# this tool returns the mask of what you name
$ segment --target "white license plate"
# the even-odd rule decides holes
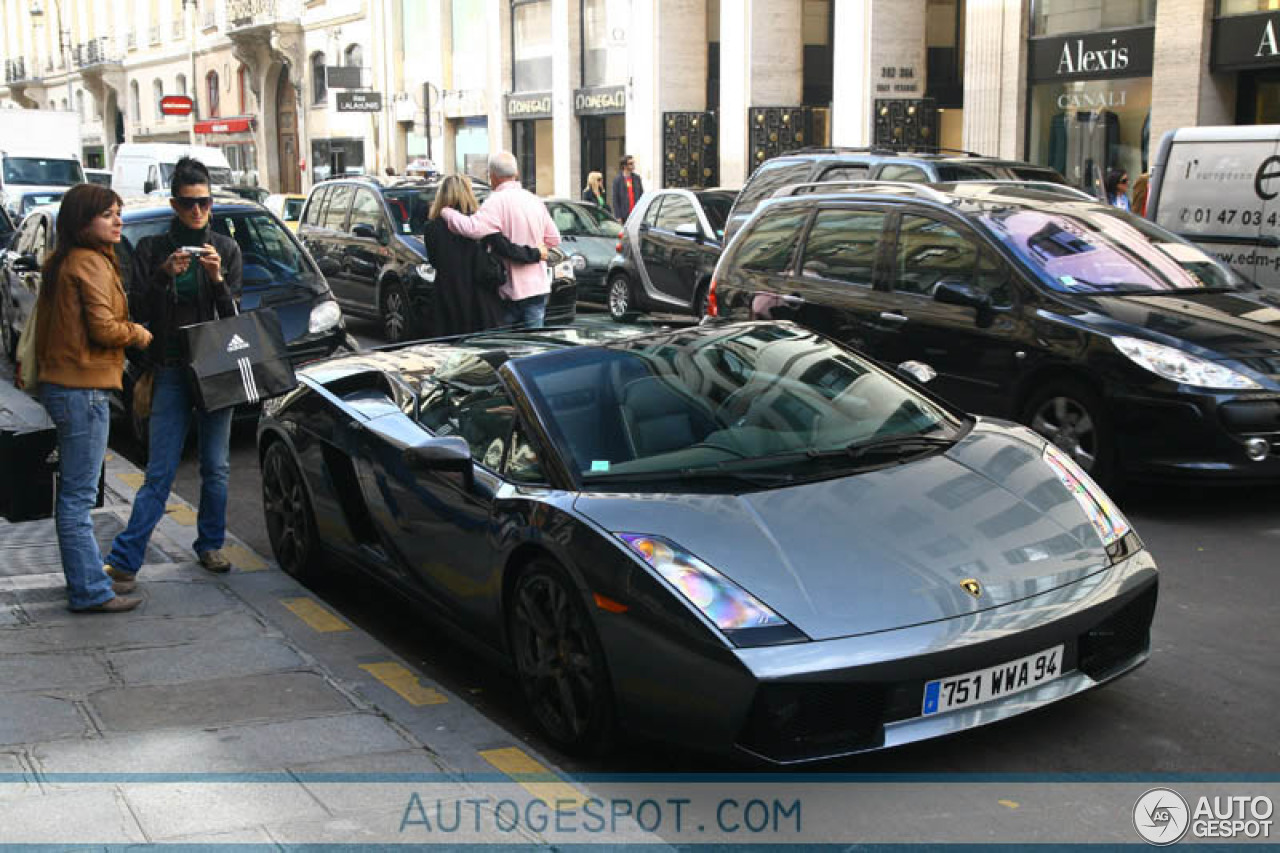
[[[993,667],[929,682],[925,686],[922,715],[930,715],[978,704],[1018,693],[1054,679],[1061,674],[1064,645],[1059,646]]]

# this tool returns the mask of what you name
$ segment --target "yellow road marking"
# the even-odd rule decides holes
[[[179,504],[170,504],[166,506],[166,514],[172,519],[178,523],[187,526],[191,526],[195,525],[197,518],[196,512],[190,506]]]
[[[371,664],[363,664],[359,667],[368,672],[410,704],[415,706],[436,705],[446,703],[448,698],[434,688],[422,685],[414,674],[401,664],[394,662],[384,662]]]
[[[1016,809],[1020,807],[1020,804],[1014,801],[1005,799],[998,800],[999,804],[1011,809]]]
[[[251,550],[239,544],[228,544],[222,549],[226,557],[230,560],[237,570],[244,572],[252,572],[264,570],[270,566]]]
[[[315,631],[324,633],[350,630],[350,626],[337,616],[311,598],[300,597],[289,599],[282,599],[282,604]]]
[[[569,810],[581,808],[586,800],[586,796],[568,783],[559,781],[523,781],[521,777],[536,776],[543,778],[553,778],[555,774],[516,746],[479,752],[480,756],[500,771],[509,776],[528,792],[552,808],[558,810]]]
[[[141,487],[145,479],[145,475],[140,472],[127,472],[118,474],[117,477],[124,483],[132,488],[137,489]]]

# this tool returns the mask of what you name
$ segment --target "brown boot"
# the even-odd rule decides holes
[[[72,612],[83,613],[117,613],[131,611],[143,601],[137,597],[118,595],[98,605],[73,610]]]

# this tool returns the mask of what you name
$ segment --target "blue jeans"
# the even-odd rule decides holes
[[[506,325],[510,328],[540,328],[544,325],[548,293],[519,300],[510,301],[506,308]]]
[[[144,483],[137,493],[127,528],[116,537],[107,562],[122,571],[137,572],[144,562],[146,548],[154,528],[163,516],[193,417],[198,426],[201,486],[197,522],[197,537],[192,545],[197,554],[221,548],[225,540],[229,467],[229,444],[233,409],[229,408],[207,413],[197,409],[195,399],[188,385],[185,368],[163,367],[156,371],[149,429],[149,458]]]
[[[104,572],[100,550],[95,538],[91,513],[96,501],[100,476],[108,442],[110,413],[107,392],[103,390],[74,388],[43,382],[39,387],[42,403],[56,426],[60,476],[55,509],[56,528],[62,564],[67,586],[69,608],[78,610],[104,603],[114,597],[110,580]]]

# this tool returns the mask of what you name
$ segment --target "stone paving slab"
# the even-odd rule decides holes
[[[338,759],[293,766],[289,768],[318,801],[334,814],[349,812],[379,812],[405,807],[404,785],[381,785],[367,781],[355,782],[332,782],[325,779],[339,778],[334,774],[360,774],[364,781],[372,775],[413,774],[421,776],[440,776],[448,773],[447,766],[429,751],[419,749],[396,752],[350,756]],[[457,788],[459,797],[468,796],[468,788],[460,779]]]
[[[103,690],[91,695],[88,702],[100,719],[105,730],[116,732],[144,731],[173,727],[203,727],[285,719],[293,717],[348,713],[353,710],[351,703],[319,674],[312,672],[285,673],[147,687],[126,687]]]
[[[440,849],[465,849],[462,845],[452,848],[448,844],[450,838],[448,834],[430,833],[419,827],[406,827],[403,833],[400,829],[406,808],[402,805],[396,809],[383,812],[348,814],[333,817],[323,821],[298,821],[280,824],[268,824],[266,828],[273,839],[282,844],[343,845],[381,847],[391,844],[420,844],[433,843],[441,845]],[[468,826],[465,835],[459,834],[469,844],[528,845],[539,841],[538,837],[520,826],[508,832],[498,830],[490,809],[480,808],[487,815],[481,822],[481,831],[475,832],[473,826]]]
[[[9,525],[20,530],[16,535],[23,537],[15,542],[7,536],[0,548],[0,575],[9,576],[44,572],[51,568],[60,569],[62,563],[52,520],[41,520],[19,525]],[[96,540],[103,555],[108,553],[116,535],[124,529],[125,524],[113,511],[101,510],[93,513]],[[182,556],[168,554],[154,543],[149,545],[146,554],[147,562],[165,562]],[[27,524],[32,525],[34,529],[25,529]]]
[[[93,730],[86,718],[71,700],[47,696],[26,694],[28,695],[5,696],[2,703],[3,712],[0,716],[0,745],[26,744],[71,737],[83,736]],[[17,772],[4,770],[0,772]]]
[[[220,679],[296,669],[305,666],[302,658],[279,639],[251,636],[225,640],[216,646],[201,642],[109,653],[107,657],[114,671],[126,685],[189,682]]]
[[[13,591],[24,614],[32,623],[53,624],[99,619],[132,620],[162,617],[197,616],[220,613],[240,605],[221,585],[164,581],[140,584],[137,592],[144,602],[129,615],[76,614],[67,610],[63,588],[26,589]]]
[[[376,714],[358,713],[344,715],[210,729],[167,729],[92,740],[43,743],[30,747],[35,768],[44,773],[226,773],[281,770],[287,766],[362,754],[405,750],[418,745]]]
[[[223,832],[198,833],[194,835],[164,839],[165,843],[175,845],[179,844],[202,848],[217,846],[244,845],[252,845],[259,848],[265,847],[283,850],[263,827],[250,827]],[[150,845],[131,845],[120,848],[113,848],[113,850],[133,851],[150,850],[155,849]]]
[[[84,691],[113,683],[106,661],[89,652],[68,652],[33,655],[16,655],[0,654],[0,693],[66,689]],[[0,647],[0,652],[7,651]]]
[[[15,630],[0,630],[0,649],[9,654],[19,654],[101,648],[117,651],[132,649],[148,649],[187,644],[198,644],[213,652],[224,642],[267,636],[279,636],[278,632],[264,625],[245,609],[212,615],[148,619],[140,621],[132,618],[82,618],[64,624],[31,626]]]
[[[22,777],[23,781],[8,781],[0,786],[0,800],[31,796],[40,794],[34,776],[16,753],[0,753],[0,774],[4,774],[12,779]]]
[[[301,784],[285,782],[263,784],[233,782],[222,784],[168,784],[162,783],[124,784],[120,786],[135,817],[149,838],[159,841],[228,829],[251,829],[267,822],[316,822],[325,820],[330,816],[317,800]]]
[[[68,838],[92,840],[96,844],[116,844],[146,841],[145,837],[120,793],[107,787],[93,790],[69,792],[17,800],[0,801],[0,825],[4,842],[10,844],[58,843],[65,845]]]

